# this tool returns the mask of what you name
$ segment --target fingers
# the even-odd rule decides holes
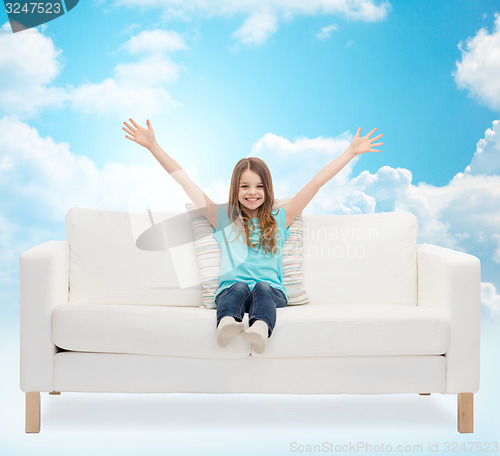
[[[378,128],[375,128],[373,129],[366,135],[363,137],[367,138]]]
[[[135,141],[135,139],[130,137],[126,135],[125,136],[125,137],[133,141]]]
[[[371,147],[383,145],[385,144],[382,142],[380,143],[371,144]]]
[[[135,129],[127,123],[125,122],[123,122],[128,128],[132,134],[135,133]]]
[[[124,127],[121,128],[127,133],[131,135],[132,135],[136,134],[130,130],[129,130]]]
[[[371,141],[374,141],[382,137],[384,135],[382,134],[381,134],[373,138],[369,138],[370,135],[374,133],[377,129],[378,128],[374,128],[366,135],[362,138],[367,138]],[[359,137],[359,135],[361,131],[361,127],[359,127],[355,135],[355,137]]]
[[[139,128],[139,125],[137,124],[136,123],[132,118],[129,118],[129,119],[136,128]]]

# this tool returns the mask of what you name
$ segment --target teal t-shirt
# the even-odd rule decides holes
[[[232,224],[228,214],[226,205],[218,205],[217,227],[214,231],[213,236],[218,242],[221,248],[222,257],[221,262],[219,286],[216,295],[226,288],[239,281],[246,282],[252,291],[257,282],[265,282],[282,291],[288,299],[286,289],[283,283],[282,250],[283,244],[290,234],[289,229],[286,225],[285,211],[283,206],[277,210],[272,211],[272,215],[277,221],[277,253],[265,252],[261,245],[258,245],[258,249],[249,247],[245,241],[244,233],[238,234],[238,228]],[[250,225],[249,230],[250,242],[254,244],[258,243],[261,230],[256,217],[252,221],[257,225],[253,233]]]

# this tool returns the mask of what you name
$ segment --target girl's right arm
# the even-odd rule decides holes
[[[215,230],[217,226],[217,217],[218,207],[201,189],[196,183],[191,180],[187,174],[175,160],[164,152],[156,142],[153,129],[149,120],[147,120],[148,130],[141,127],[130,118],[130,120],[134,127],[131,126],[125,122],[124,123],[127,128],[121,127],[125,132],[131,135],[131,137],[126,135],[127,138],[143,146],[149,150],[164,168],[183,188],[186,193],[195,205],[210,222]]]

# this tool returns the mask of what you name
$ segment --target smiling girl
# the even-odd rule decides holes
[[[276,308],[287,306],[288,298],[283,282],[282,261],[282,247],[289,234],[289,226],[315,196],[319,189],[342,169],[355,156],[368,152],[381,152],[372,148],[385,143],[374,143],[383,134],[370,138],[377,128],[360,138],[361,126],[357,131],[349,147],[338,157],[322,169],[284,206],[273,210],[274,196],[271,173],[264,161],[256,157],[244,158],[238,161],[232,173],[228,203],[219,205],[213,202],[189,177],[176,161],[164,152],[156,142],[151,122],[147,120],[147,130],[130,118],[131,125],[125,122],[122,129],[127,133],[126,137],[148,149],[164,168],[183,188],[194,204],[209,221],[214,229],[213,237],[219,242],[222,255],[219,285],[215,298],[217,310],[217,341],[220,346],[226,346],[234,336],[239,335],[252,344],[252,349],[259,354],[265,350],[267,340],[272,334],[276,321]],[[245,328],[243,317],[246,311],[249,315],[249,327]]]

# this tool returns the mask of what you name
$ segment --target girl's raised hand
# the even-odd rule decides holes
[[[125,137],[147,148],[151,146],[155,140],[154,132],[149,119],[147,122],[148,130],[140,126],[131,118],[128,118],[134,126],[130,126],[127,122],[123,122],[127,128],[123,127],[122,128],[125,132],[131,135],[132,137],[125,135]]]
[[[380,150],[373,150],[372,147],[377,146],[383,145],[383,142],[373,144],[373,142],[383,136],[382,134],[370,139],[369,137],[376,129],[371,130],[368,134],[360,138],[359,135],[362,127],[359,127],[351,143],[350,147],[353,153],[356,155],[362,154],[368,152],[380,152]]]

